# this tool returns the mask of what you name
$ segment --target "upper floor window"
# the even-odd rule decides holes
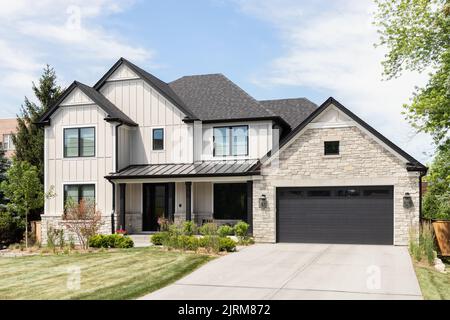
[[[164,129],[160,128],[156,129],[153,129],[152,138],[152,149],[155,150],[164,150]]]
[[[248,155],[248,126],[230,126],[228,127],[215,127],[213,133],[214,145],[213,156],[244,156]]]
[[[14,150],[15,148],[12,139],[12,135],[10,134],[4,134],[3,137],[2,146],[4,150]]]
[[[95,156],[95,127],[84,127],[82,128],[68,128],[64,129],[64,157],[68,158],[71,157],[91,157]]]
[[[324,144],[324,155],[339,155],[339,141],[325,141]]]

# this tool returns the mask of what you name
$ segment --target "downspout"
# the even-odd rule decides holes
[[[119,143],[118,142],[119,126],[120,128],[123,124],[123,122],[119,122],[119,123],[115,128],[115,172],[117,173],[119,170],[119,159],[118,154],[119,156],[118,147]]]
[[[422,222],[423,217],[422,212],[422,179],[426,174],[428,172],[424,171],[426,172],[420,172],[419,177],[419,222]]]

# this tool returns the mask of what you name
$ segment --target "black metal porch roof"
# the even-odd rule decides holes
[[[259,168],[259,161],[254,159],[250,160],[237,160],[215,161],[205,161],[193,163],[179,164],[160,164],[138,165],[132,165],[127,167],[116,173],[112,173],[104,178],[111,180],[118,179],[160,178],[198,177],[231,176],[257,175],[260,173]]]

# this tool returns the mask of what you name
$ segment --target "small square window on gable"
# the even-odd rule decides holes
[[[339,155],[339,141],[325,141],[324,144],[324,155]]]
[[[160,128],[156,129],[153,129],[152,134],[152,149],[155,150],[164,150],[164,129]]]

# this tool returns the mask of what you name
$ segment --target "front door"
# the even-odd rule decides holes
[[[167,218],[169,217],[168,210],[168,190],[169,192],[168,184],[144,184],[143,187],[143,231],[157,231],[158,227],[158,218],[164,217]]]

